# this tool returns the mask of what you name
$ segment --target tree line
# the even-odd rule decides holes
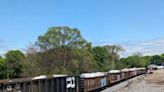
[[[36,42],[27,47],[26,51],[24,53],[18,50],[12,50],[7,52],[4,57],[0,57],[0,79],[4,79],[24,77],[31,77],[41,75],[45,75],[49,76],[53,74],[60,74],[77,75],[86,72],[95,72],[97,71],[104,72],[108,71],[112,69],[119,69],[135,67],[145,67],[150,64],[155,64],[159,65],[163,63],[164,61],[164,54],[160,55],[148,56],[142,56],[142,55],[138,53],[128,57],[124,58],[120,58],[120,57],[119,53],[124,51],[124,49],[120,46],[116,45],[94,46],[84,38],[82,36],[79,30],[75,28],[71,28],[66,26],[59,26],[57,27],[50,27],[46,33],[42,35],[38,36],[38,38]]]

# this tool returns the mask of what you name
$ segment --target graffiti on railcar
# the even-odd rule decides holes
[[[101,87],[103,87],[107,85],[105,76],[104,78],[101,79]]]

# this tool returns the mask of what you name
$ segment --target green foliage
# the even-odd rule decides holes
[[[38,40],[35,45],[31,47],[28,49],[30,53],[27,52],[27,56],[23,63],[24,65],[24,74],[28,76],[32,76],[46,74],[46,75],[57,74],[78,74],[84,72],[94,71],[94,67],[92,54],[90,53],[91,47],[91,43],[88,43],[81,35],[79,30],[75,28],[71,28],[67,27],[63,26],[65,27],[52,27],[43,35],[38,37]],[[31,71],[34,70],[35,68],[35,71]]]
[[[0,55],[0,79],[4,79],[5,78],[5,74],[4,70],[5,70],[4,64],[4,60]]]
[[[106,48],[98,46],[97,47],[93,47],[92,52],[92,53],[94,57],[94,59],[100,71],[106,71],[107,69],[106,68],[108,64],[109,60],[109,54],[107,50],[106,49]]]
[[[121,46],[115,45],[111,45],[92,47],[92,44],[87,42],[81,35],[80,31],[78,30],[79,29],[66,27],[66,26],[62,27],[58,26],[60,27],[53,27],[49,28],[47,32],[43,35],[39,36],[38,39],[34,45],[32,45],[27,49],[26,56],[24,56],[21,52],[17,51],[9,51],[6,55],[5,60],[0,60],[4,62],[0,63],[1,67],[2,65],[1,70],[5,70],[5,72],[1,73],[7,77],[13,78],[15,77],[19,77],[20,74],[23,70],[23,76],[32,76],[41,75],[46,74],[44,75],[59,74],[79,74],[84,72],[101,71],[105,71],[105,72],[111,69],[121,69],[127,67],[141,67],[150,64],[149,60],[151,59],[148,57],[142,57],[138,55],[131,56],[127,58],[122,58],[120,61],[120,58],[119,53],[125,50]],[[21,59],[24,58],[23,60]]]
[[[110,65],[110,69],[121,69],[121,67],[124,67],[119,65],[123,65],[120,61],[119,63],[120,57],[119,53],[124,51],[124,50],[121,46],[117,45],[105,45],[104,48],[106,48],[107,52],[108,50],[110,61],[109,59],[110,62],[109,67]]]
[[[159,55],[155,55],[153,56],[152,56],[150,60],[151,64],[161,65],[160,64],[162,63],[162,59]]]
[[[86,44],[86,40],[82,37],[79,30],[75,28],[70,28],[65,26],[63,27],[53,27],[49,28],[47,32],[42,36],[40,36],[38,37],[38,41],[35,43],[42,49],[47,49],[45,50],[51,49],[58,48],[66,46],[70,47],[74,46],[77,47],[81,47],[85,45]]]
[[[126,67],[132,68],[133,67],[147,67],[149,65],[155,63],[153,62],[154,60],[157,61],[159,60],[159,57],[155,55],[156,56],[142,56],[141,54],[137,53],[137,54],[132,55],[134,56],[130,56],[126,58],[121,58],[120,61],[126,65]]]
[[[117,54],[121,51],[123,51],[123,50],[120,46],[112,45],[111,46],[107,45],[105,46],[101,46],[103,47],[97,46],[98,47],[93,47],[92,52],[92,53],[94,57],[94,59],[98,67],[99,71],[104,71],[104,72],[109,70],[112,69],[119,69],[123,68],[124,64],[123,66],[123,63],[119,62],[119,54]]]
[[[79,30],[75,28],[65,27],[67,26],[59,27],[53,27],[49,28],[47,32],[43,35],[39,36],[35,44],[31,45],[27,48],[26,55],[24,55],[21,51],[15,50],[8,51],[4,58],[0,57],[0,79],[8,78],[27,77],[35,76],[40,75],[64,74],[73,75],[77,75],[86,72],[94,72],[99,71],[106,72],[112,69],[119,69],[135,67],[145,67],[150,64],[154,64],[160,65],[162,62],[164,65],[164,54],[160,55],[148,56],[143,56],[139,53],[137,53],[133,55],[126,58],[121,58],[120,60],[120,52],[123,52],[124,50],[121,46],[115,45],[109,45],[92,47],[92,43],[87,42],[82,36]]]
[[[152,63],[150,62],[151,56],[143,56],[141,57],[143,64],[142,66],[146,67]]]
[[[8,52],[7,52],[4,65],[5,66],[6,76],[8,78],[15,78],[20,76],[22,66],[21,65],[21,60],[25,57],[23,53],[21,51],[17,50],[12,50]]]
[[[134,67],[141,67],[141,60],[139,56],[130,56],[127,58],[122,60],[122,62],[123,62],[127,65],[129,66],[127,67],[131,67],[129,68]]]
[[[127,65],[127,67],[131,68],[136,67],[143,67],[144,66],[143,62],[144,63],[142,60],[141,55],[137,53],[137,54],[132,55],[134,56],[130,56],[126,58],[121,59],[121,61]]]
[[[22,70],[21,60],[25,57],[23,53],[21,51],[17,50],[12,50],[8,51],[4,58],[0,57],[0,79],[3,79],[8,78],[6,79],[11,78],[16,78],[20,77],[21,71],[22,73],[21,68]]]

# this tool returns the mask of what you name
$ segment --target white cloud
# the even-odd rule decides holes
[[[119,44],[123,46],[122,47],[126,50],[123,55],[124,56],[128,56],[138,52],[142,53],[144,55],[148,55],[163,54],[164,52],[164,38],[159,38],[161,39],[155,39],[146,41],[138,42],[127,42],[123,44]]]
[[[4,57],[6,53],[6,51],[0,51],[0,56]]]
[[[2,39],[1,41],[0,39],[0,56],[4,56],[6,52],[7,47]]]
[[[138,52],[142,54],[143,55],[154,55],[163,54],[164,52],[164,38],[160,38],[156,39],[148,40],[135,42],[133,41],[129,41],[117,43],[111,42],[100,42],[94,43],[94,46],[98,46],[111,45],[115,44],[116,45],[121,45],[125,50],[125,52],[121,53],[121,57],[125,57],[135,54],[133,53],[138,53]]]

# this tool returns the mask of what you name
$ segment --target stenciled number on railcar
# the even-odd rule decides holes
[[[67,82],[66,86],[67,84],[67,88],[75,88],[75,77],[68,77],[66,80],[66,84]]]

